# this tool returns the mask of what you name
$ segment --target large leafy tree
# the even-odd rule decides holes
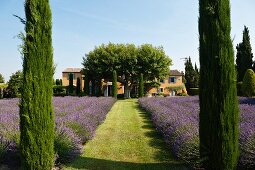
[[[0,83],[4,83],[5,81],[3,76],[0,72]]]
[[[237,51],[236,58],[237,76],[238,82],[242,81],[244,77],[245,73],[247,69],[252,69],[253,59],[252,61],[253,57],[252,48],[251,48],[249,32],[248,27],[244,26],[243,34],[243,38],[242,42],[237,45],[236,47]]]
[[[111,72],[116,69],[118,81],[124,84],[125,88],[125,97],[130,97],[130,91],[134,84],[134,83],[138,83],[140,73],[143,73],[145,81],[154,81],[158,78],[162,78],[169,74],[169,67],[171,64],[171,60],[165,53],[162,47],[155,47],[151,45],[147,44],[137,47],[133,44],[116,44],[110,43],[106,45],[103,44],[87,54],[83,59],[84,70],[88,70],[88,71],[93,73],[93,78],[102,78],[106,80],[111,80],[112,78]]]
[[[21,165],[23,170],[51,170],[54,164],[54,115],[52,107],[53,83],[53,59],[52,36],[52,17],[49,0],[25,0],[25,9],[26,19],[25,28],[26,34],[24,40],[23,76],[23,82],[20,109],[20,130],[21,132],[20,139]]]
[[[14,73],[10,76],[10,77],[9,81],[7,83],[8,85],[6,89],[5,90],[4,97],[10,97],[12,98],[20,96],[21,92],[22,84],[23,86],[22,79],[22,71],[18,71]]]
[[[199,34],[200,46],[199,50],[200,58],[200,115],[199,127],[200,145],[200,155],[205,169],[220,170],[232,170],[236,168],[238,159],[238,138],[239,134],[238,130],[239,120],[239,115],[237,99],[236,82],[236,77],[234,61],[234,53],[230,33],[231,29],[230,14],[230,4],[229,0],[199,0]]]

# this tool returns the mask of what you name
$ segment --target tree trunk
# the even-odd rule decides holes
[[[199,50],[200,56],[200,96],[200,120],[199,125],[200,147],[200,154],[203,165],[206,169],[221,170],[231,170],[236,169],[238,158],[238,138],[239,134],[238,130],[239,120],[239,115],[237,99],[236,82],[236,76],[234,62],[234,55],[232,43],[230,35],[231,26],[230,17],[230,7],[229,0],[199,0],[199,10],[200,14],[199,21],[200,46]]]
[[[26,25],[25,27],[26,37],[24,41],[25,50],[23,62],[23,82],[20,109],[20,129],[21,133],[20,138],[21,168],[25,170],[51,170],[54,164],[54,115],[52,107],[53,83],[53,63],[52,36],[51,12],[50,7],[49,0],[25,0]]]

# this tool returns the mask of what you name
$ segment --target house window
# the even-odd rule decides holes
[[[160,79],[160,83],[164,83],[164,79]]]
[[[72,74],[73,75],[73,79],[76,79],[75,73],[68,73],[68,75],[67,79],[69,80],[70,75]]]
[[[176,83],[176,77],[169,77],[169,83]]]
[[[164,89],[165,88],[161,87],[158,89],[158,93],[164,93]]]

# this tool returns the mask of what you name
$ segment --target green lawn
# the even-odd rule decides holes
[[[68,170],[75,169],[92,169],[109,170],[114,169],[118,170],[127,169],[133,170],[138,169],[154,170],[175,169],[182,170],[187,169],[184,165],[174,159],[170,153],[160,135],[155,131],[151,121],[150,120],[148,114],[139,109],[138,104],[136,99],[132,99],[128,100],[121,100],[117,101],[109,113],[104,123],[97,129],[95,137],[84,146],[84,154],[82,155],[69,165],[64,168]]]

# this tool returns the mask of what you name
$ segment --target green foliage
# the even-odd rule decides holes
[[[251,69],[252,68],[253,60],[252,62],[253,55],[251,46],[250,41],[250,39],[248,27],[244,26],[243,34],[243,38],[242,42],[237,45],[236,48],[237,49],[236,60],[237,76],[238,82],[242,81],[245,73],[247,69]]]
[[[87,96],[89,95],[89,81],[90,83],[88,71],[84,71],[84,95]]]
[[[5,81],[3,76],[0,72],[0,83],[4,83]]]
[[[55,85],[59,86],[57,85],[61,85],[60,80],[61,79],[56,79],[55,84]]]
[[[139,82],[139,97],[143,97],[144,95],[144,82],[143,75],[141,72]]]
[[[76,87],[76,95],[80,95],[81,91],[81,81],[79,77],[77,78]]]
[[[66,96],[66,87],[65,87],[61,85],[57,85],[53,86],[53,92],[54,96]]]
[[[199,95],[199,88],[190,88],[189,93],[189,95],[193,96],[198,95]]]
[[[195,88],[199,87],[199,71],[196,64],[195,65],[195,70],[193,67],[192,62],[190,57],[186,60],[185,65],[185,85],[188,91],[188,93],[190,88]]]
[[[242,86],[243,82],[238,82],[237,85],[237,95],[239,96],[243,96],[242,89],[243,84]]]
[[[69,79],[68,92],[69,95],[73,95],[74,91],[73,80],[73,74],[69,74]]]
[[[184,85],[181,85],[177,86],[169,86],[165,88],[169,91],[175,91],[184,90],[185,88],[185,86]]]
[[[53,82],[53,61],[52,34],[51,13],[49,0],[26,0],[25,5],[26,23],[25,28],[26,34],[24,38],[24,48],[22,85],[22,89],[20,107],[20,129],[21,133],[20,138],[21,168],[25,170],[51,170],[54,164],[54,113],[52,108]]]
[[[139,79],[140,73],[143,73],[145,81],[153,81],[157,78],[163,78],[169,74],[169,67],[172,61],[165,53],[162,47],[154,47],[151,45],[147,44],[137,47],[133,44],[116,44],[110,43],[106,45],[103,44],[87,54],[86,53],[86,58],[83,58],[83,62],[84,70],[87,70],[93,77],[98,78],[111,79],[113,70],[116,70],[118,76],[118,81],[124,84],[125,88],[125,91],[130,90],[130,89],[134,83],[138,83]]]
[[[242,87],[242,91],[244,96],[251,97],[255,95],[255,75],[252,69],[248,69],[245,74],[243,80]]]
[[[54,147],[57,158],[56,162],[61,163],[65,163],[71,160],[72,156],[72,152],[74,151],[76,147],[74,141],[73,142],[71,137],[64,131],[59,131],[61,130],[57,131],[56,132],[54,142]]]
[[[117,84],[117,74],[115,70],[113,72],[112,83],[112,87],[113,91],[112,96],[115,98],[117,98],[118,93]]]
[[[204,168],[210,170],[232,170],[236,169],[239,152],[238,148],[239,128],[239,116],[236,85],[236,75],[234,61],[234,52],[230,34],[231,30],[230,11],[230,0],[199,0],[199,39],[200,45],[199,49],[200,61],[200,82],[199,91],[200,103],[199,126],[200,148],[200,155]]]
[[[18,71],[16,72],[10,76],[10,80],[8,81],[8,85],[6,89],[5,88],[4,97],[10,98],[8,97],[13,98],[18,97],[20,96],[23,83],[22,77],[23,75],[21,71]]]

